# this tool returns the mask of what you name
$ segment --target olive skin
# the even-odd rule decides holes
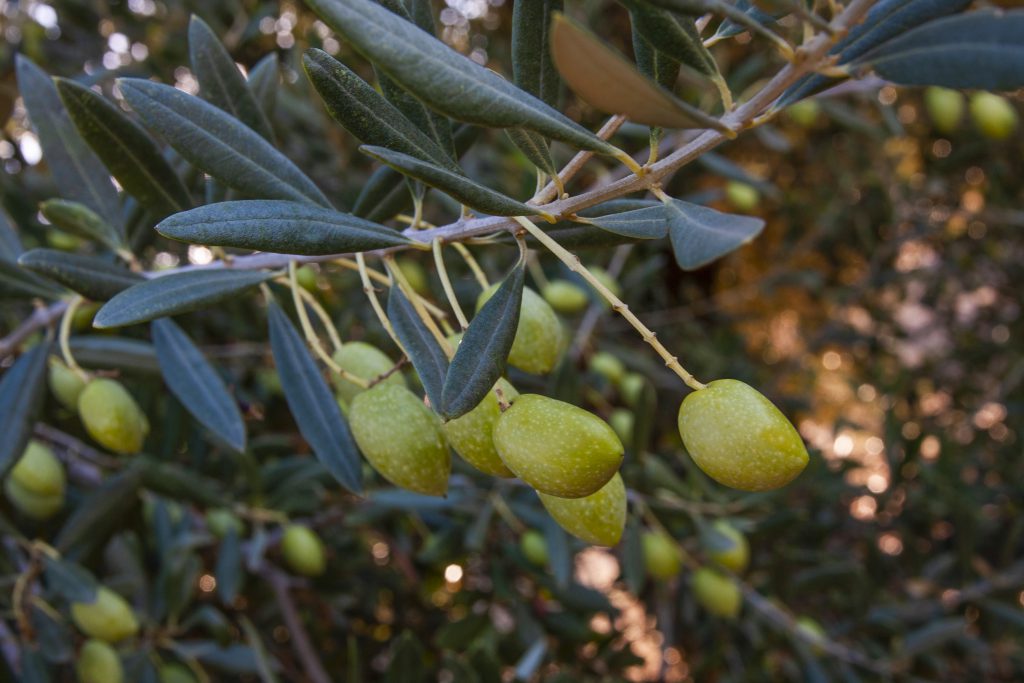
[[[728,541],[727,547],[709,547],[707,551],[708,557],[717,564],[736,573],[741,573],[746,570],[749,563],[749,545],[744,535],[726,521],[718,520],[712,525],[714,530]]]
[[[682,557],[679,549],[673,539],[661,532],[644,532],[641,538],[644,559],[647,572],[654,580],[666,581],[678,575],[682,567]]]
[[[822,655],[825,651],[824,644],[828,638],[827,634],[821,625],[811,617],[801,616],[796,619],[795,623],[797,630],[803,634],[810,643],[812,652],[817,655]]]
[[[618,299],[622,294],[622,288],[618,281],[609,273],[604,269],[598,266],[588,266],[587,268],[592,276],[614,295]],[[604,297],[595,291],[594,295],[599,302],[607,308],[611,305]]]
[[[805,128],[811,128],[816,123],[821,111],[821,105],[817,100],[811,99],[805,99],[791,105],[785,109],[786,116],[799,126]]]
[[[572,315],[583,311],[588,305],[590,300],[586,290],[571,281],[563,279],[553,279],[541,291],[544,300],[557,312],[567,315]]]
[[[530,374],[548,374],[557,365],[562,349],[562,329],[556,313],[546,301],[532,289],[526,287],[523,291],[519,320],[513,343],[508,358],[508,364]],[[477,312],[498,288],[499,282],[480,293],[477,302]]]
[[[86,386],[86,382],[83,378],[73,371],[61,360],[55,357],[51,357],[49,362],[48,375],[48,384],[52,394],[67,409],[77,412],[79,396]]]
[[[230,531],[234,531],[235,535],[239,537],[245,532],[245,524],[236,515],[226,508],[215,508],[207,511],[205,517],[207,527],[212,534],[218,538],[224,538]]]
[[[732,578],[724,575],[713,569],[702,567],[694,572],[691,579],[691,585],[696,601],[709,612],[714,615],[728,619],[733,619],[738,615],[742,607],[742,595],[738,586]]]
[[[196,683],[196,678],[189,668],[179,663],[170,663],[160,666],[158,673],[158,678],[160,683]]]
[[[760,194],[756,188],[746,183],[738,181],[729,181],[726,187],[726,197],[729,202],[736,210],[748,212],[755,210],[758,206],[760,201]]]
[[[1007,139],[1013,134],[1017,127],[1019,117],[1017,111],[1007,99],[989,92],[977,92],[971,96],[969,106],[971,116],[975,126],[984,137],[998,141]]]
[[[594,494],[581,498],[561,498],[538,492],[540,500],[553,519],[566,531],[590,544],[610,547],[616,545],[620,540],[626,523],[627,501],[625,486],[620,474],[616,473],[609,482]]]
[[[633,412],[627,409],[617,408],[609,416],[609,423],[622,442],[626,444],[632,443],[634,434],[635,416]]]
[[[75,665],[76,676],[79,683],[122,683],[124,676],[123,668],[116,651],[104,641],[96,639],[89,639],[83,645],[79,652]]]
[[[357,341],[345,343],[334,353],[333,359],[343,370],[364,380],[371,381],[393,369],[395,364],[387,355],[373,345]],[[349,405],[355,396],[366,390],[361,387],[339,376],[334,376],[337,397],[345,406]],[[381,382],[398,386],[407,386],[401,372],[394,372]]]
[[[765,491],[782,487],[799,475],[809,460],[807,450],[795,428],[767,398],[745,383],[731,379],[715,380],[686,397],[680,407],[678,417],[679,431],[687,451],[700,469],[720,484],[744,491]]]
[[[382,383],[354,397],[349,412],[350,427],[357,444],[368,461],[385,479],[400,487],[423,494],[441,496],[446,493],[451,466],[451,456],[439,419],[418,397],[405,387],[387,383]]]
[[[299,525],[289,525],[285,529],[281,542],[281,551],[286,563],[291,570],[298,574],[309,577],[314,577],[322,575],[326,568],[326,555],[323,543],[317,534],[307,527]]]
[[[149,431],[149,422],[131,394],[118,382],[111,379],[95,379],[88,383],[79,396],[78,411],[85,429],[96,442],[115,453],[130,454],[139,452]]]
[[[71,616],[78,629],[88,636],[110,643],[115,643],[136,634],[139,629],[139,624],[131,607],[123,597],[106,587],[100,586],[97,591],[95,600],[91,603],[71,603]]]
[[[608,482],[617,471],[622,461],[624,450],[622,443],[611,427],[598,417],[574,405],[536,394],[525,394],[518,397],[499,418],[494,430],[494,444],[505,465],[522,480],[540,492],[562,498],[579,498],[593,494]]]
[[[618,385],[619,392],[626,404],[630,406],[636,406],[642,396],[647,384],[647,380],[642,374],[630,372],[624,375]]]
[[[487,474],[498,477],[507,478],[515,476],[502,460],[494,444],[493,437],[494,428],[501,414],[497,393],[492,389],[473,410],[444,424],[443,429],[449,443],[460,456],[475,468]],[[495,388],[500,389],[506,403],[514,399],[520,395],[509,382],[502,378],[495,384]]]
[[[618,384],[622,379],[626,373],[625,365],[616,357],[610,353],[606,352],[597,352],[589,359],[589,366],[590,370],[603,377],[612,384]]]
[[[924,103],[929,116],[936,130],[944,134],[952,133],[957,129],[963,117],[965,109],[965,98],[959,91],[937,86],[927,87],[924,93]]]
[[[63,508],[66,483],[66,476],[62,465],[49,447],[32,439],[4,482],[4,491],[11,504],[20,512],[31,519],[44,520],[54,516]]]
[[[520,550],[529,562],[535,566],[542,567],[546,565],[548,561],[548,556],[547,543],[543,534],[535,530],[527,530],[520,538]]]

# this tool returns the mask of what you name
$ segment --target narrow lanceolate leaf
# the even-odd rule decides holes
[[[80,602],[89,603],[94,601],[98,587],[95,577],[87,570],[78,564],[42,553],[44,576],[48,590],[55,592],[68,602]]]
[[[237,452],[244,452],[246,439],[245,428],[240,411],[221,377],[182,329],[167,317],[153,321],[151,328],[153,341],[164,379],[173,394],[196,420]]]
[[[47,359],[50,344],[44,341],[22,355],[0,378],[0,433],[3,437],[0,441],[0,477],[4,476],[21,456],[29,441],[36,416],[41,406],[46,378]]]
[[[504,130],[511,141],[526,157],[536,168],[550,176],[555,176],[558,172],[546,141],[542,136],[526,129],[516,128],[509,128]]]
[[[620,0],[629,10],[631,21],[635,29],[646,41],[658,51],[706,76],[710,77],[718,75],[718,67],[710,53],[704,46],[693,17],[687,17],[676,15],[666,10],[654,7],[639,0]]]
[[[0,258],[0,295],[14,297],[54,299],[65,293],[61,288],[48,281],[21,267],[15,262]]]
[[[244,248],[279,253],[310,255],[322,255],[371,250],[409,244],[410,240],[397,231],[352,215],[296,202],[273,200],[244,200],[207,205],[168,217],[156,226],[157,231],[169,238],[198,244]]]
[[[476,315],[465,332],[449,368],[444,382],[439,413],[447,419],[455,419],[475,408],[485,397],[505,371],[508,354],[514,340],[518,324],[524,283],[524,264],[518,264]]]
[[[619,154],[617,149],[543,102],[450,48],[412,24],[370,0],[308,0],[308,4],[331,26],[387,75],[430,107],[455,119],[497,128],[524,127],[579,148],[612,155]]]
[[[707,207],[676,200],[664,206],[673,250],[678,264],[683,270],[692,270],[707,264],[736,249],[753,239],[764,228],[764,221],[759,218],[722,213]]]
[[[109,477],[84,497],[58,533],[53,544],[67,560],[76,560],[88,555],[92,549],[104,545],[112,532],[118,528],[122,528],[124,521],[138,501],[138,494],[142,481],[142,470],[137,466],[128,468],[115,476]]]
[[[13,221],[4,210],[0,207],[0,259],[5,259],[9,261],[15,261],[21,254],[24,250]]]
[[[249,87],[260,106],[265,116],[269,119],[275,110],[280,78],[280,68],[279,59],[276,53],[272,52],[258,61],[249,72],[248,79]]]
[[[168,141],[181,156],[225,185],[253,197],[291,200],[330,206],[329,202],[312,181],[288,159],[258,134],[228,114],[198,98],[169,86],[141,79],[123,79],[118,81],[127,101],[140,115],[147,126]]]
[[[273,277],[275,273],[260,271],[242,271],[221,269],[187,271],[158,277],[138,284],[116,295],[97,312],[93,324],[98,328],[120,327],[149,321],[161,317],[179,314],[210,306],[231,298]]]
[[[97,242],[114,251],[124,248],[124,243],[120,233],[86,205],[77,202],[61,199],[51,199],[40,203],[40,211],[47,220],[59,229],[87,240]]]
[[[199,95],[215,106],[229,113],[268,140],[273,138],[269,124],[252,91],[230,55],[206,22],[194,14],[190,22],[188,32],[190,62],[200,88]]]
[[[654,81],[664,89],[672,91],[678,79],[680,71],[680,66],[678,62],[657,50],[639,33],[634,25],[632,29],[632,44],[637,68],[641,74]]]
[[[450,156],[377,91],[345,66],[320,49],[309,49],[304,55],[303,64],[308,77],[325,103],[332,117],[364,143],[394,150],[442,167],[459,175],[464,173]]]
[[[589,218],[585,222],[612,233],[638,239],[656,239],[665,237],[668,233],[668,222],[664,205],[659,205]]]
[[[577,95],[589,104],[602,111],[625,115],[637,123],[668,128],[710,128],[718,130],[729,130],[716,119],[683,102],[642,74],[628,61],[589,32],[558,13],[553,23],[552,44],[554,60],[564,80]]]
[[[159,217],[188,208],[191,204],[188,190],[151,136],[137,123],[101,95],[82,85],[59,77],[55,82],[62,101],[81,135],[125,190]]]
[[[63,196],[87,205],[113,225],[121,227],[117,192],[104,166],[80,136],[63,105],[51,78],[29,59],[20,54],[15,57],[18,85],[32,124],[38,135],[47,165]]]
[[[420,379],[432,406],[435,410],[442,405],[443,389],[448,368],[448,361],[443,351],[418,316],[412,304],[397,285],[391,288],[387,304],[387,314],[393,325],[396,334]]]
[[[218,595],[225,604],[231,604],[239,594],[245,577],[243,563],[243,555],[239,537],[234,528],[229,528],[220,544],[215,569],[216,588]]]
[[[396,170],[388,166],[382,166],[373,172],[363,186],[352,209],[353,214],[371,221],[384,221],[413,207],[412,198],[406,187],[405,177]]]
[[[1024,10],[1007,12],[979,11],[937,20],[914,29],[880,46],[857,61],[855,65],[870,67],[883,78],[904,85],[936,85],[954,88],[976,88],[990,90],[1011,90],[1024,86]]]
[[[742,12],[761,25],[768,25],[774,23],[784,15],[780,13],[770,14],[761,10],[747,0],[738,0],[735,4],[735,8]],[[746,25],[739,23],[733,19],[729,18],[720,23],[710,42],[716,42],[746,32],[748,29]]]
[[[18,262],[20,266],[52,280],[89,299],[96,301],[106,301],[126,289],[144,281],[143,277],[111,261],[88,255],[71,253],[50,249],[32,249],[21,256]]]
[[[329,470],[336,480],[352,492],[359,493],[362,487],[362,475],[360,455],[345,419],[342,415],[336,400],[302,339],[286,315],[277,304],[272,303],[267,311],[272,351],[277,366],[286,400],[303,437],[310,445],[319,461]]]
[[[540,213],[537,208],[525,204],[475,182],[464,176],[458,175],[440,167],[405,154],[384,148],[364,145],[358,148],[364,153],[396,169],[405,175],[444,192],[467,206],[492,215],[514,216],[523,215],[535,215]]]
[[[551,20],[553,13],[562,11],[563,5],[562,0],[535,0],[515,2],[513,6],[512,41],[512,60],[514,83],[519,87],[542,100],[553,107],[557,106],[560,87],[560,79],[551,57],[550,40]]]

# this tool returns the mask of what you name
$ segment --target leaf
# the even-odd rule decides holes
[[[387,316],[391,320],[396,334],[419,377],[432,407],[436,409],[443,404],[443,389],[448,368],[448,360],[444,353],[418,316],[412,304],[397,285],[391,288],[387,304]]]
[[[192,15],[188,30],[189,53],[191,66],[200,87],[199,94],[202,98],[231,115],[268,140],[273,140],[273,135],[265,115],[249,86],[230,55],[206,22],[196,15]]]
[[[683,270],[693,270],[707,264],[752,240],[764,228],[764,221],[759,218],[722,213],[710,208],[673,199],[670,204],[665,205],[666,217],[668,221],[670,238],[677,262]]]
[[[558,170],[553,160],[546,140],[538,134],[523,128],[509,128],[504,131],[511,141],[526,157],[536,168],[550,176],[557,176]]]
[[[352,215],[296,202],[280,200],[243,200],[207,205],[167,217],[155,227],[158,232],[169,238],[199,244],[235,247],[287,254],[322,255],[371,250],[410,244],[410,240],[397,231]]]
[[[632,28],[632,43],[634,55],[638,71],[643,75],[655,82],[663,88],[671,92],[674,88],[680,73],[680,66],[677,61],[657,50],[638,32],[635,23]]]
[[[747,0],[737,0],[735,8],[747,15],[753,20],[762,25],[766,25],[774,23],[788,12],[775,14],[764,12]],[[733,19],[726,19],[721,23],[710,41],[716,42],[748,31],[748,27],[737,22]]]
[[[457,174],[464,175],[463,171],[442,148],[373,88],[342,64],[320,49],[309,49],[303,56],[303,65],[307,75],[326,105],[331,116],[362,142],[400,152],[438,166]]]
[[[360,454],[336,400],[301,338],[285,314],[277,304],[271,303],[268,309],[268,320],[272,352],[277,366],[286,400],[304,439],[309,443],[317,458],[345,488],[354,493],[360,493],[362,486],[362,474]]]
[[[36,417],[41,407],[46,381],[47,360],[50,344],[44,341],[23,354],[0,378],[0,434],[4,435],[0,442],[0,477],[4,476],[22,455],[29,442]]]
[[[1024,85],[1024,11],[978,11],[936,20],[912,30],[883,44],[855,62],[854,66],[867,66],[887,80],[904,85],[937,85],[954,88],[973,88],[989,90],[1012,90]]]
[[[105,301],[126,289],[144,281],[143,277],[113,262],[93,256],[50,249],[32,249],[21,256],[18,262],[20,266],[48,278],[89,299],[96,301]]]
[[[400,637],[393,642],[391,649],[391,656],[387,671],[383,679],[384,683],[415,683],[423,681],[427,672],[424,666],[425,651],[422,645],[415,635],[408,631],[404,631]]]
[[[83,204],[72,201],[60,199],[51,199],[40,203],[40,210],[44,217],[60,230],[83,238],[87,240],[98,242],[114,252],[124,248],[124,243],[121,235],[101,217]]]
[[[125,326],[191,311],[225,301],[273,277],[275,273],[262,271],[240,271],[224,269],[208,269],[181,272],[154,278],[133,286],[110,299],[97,313],[92,326],[100,329]]]
[[[952,641],[963,639],[967,636],[967,625],[962,617],[955,616],[931,621],[926,625],[906,634],[900,652],[902,656],[910,658],[940,646],[947,646]]]
[[[563,78],[572,90],[589,104],[602,111],[625,115],[637,123],[668,128],[708,128],[723,131],[730,130],[717,120],[680,100],[641,73],[624,58],[593,35],[563,15],[556,14],[553,26],[552,45],[554,60]]]
[[[159,217],[188,208],[192,203],[187,188],[150,135],[137,123],[101,95],[69,79],[56,78],[55,82],[59,95],[80,134],[125,190]]]
[[[245,194],[259,198],[282,199],[330,206],[330,202],[303,172],[262,137],[226,113],[200,99],[169,86],[141,79],[120,79],[118,83],[128,103],[140,114],[146,126],[166,139],[181,156],[225,185]]]
[[[620,155],[617,149],[535,97],[521,90],[499,76],[446,46],[440,41],[370,0],[309,0],[309,4],[329,26],[338,32],[378,68],[428,106],[454,119],[496,128],[524,127],[579,148],[611,155]]]
[[[16,261],[24,249],[19,237],[14,223],[8,214],[0,207],[0,260]]]
[[[132,467],[108,478],[84,497],[58,533],[53,545],[69,560],[78,560],[85,556],[94,548],[103,545],[114,530],[120,528],[138,502],[138,493],[142,478],[140,468]]]
[[[76,602],[91,603],[96,599],[97,585],[96,580],[90,572],[76,563],[53,557],[45,552],[42,556],[45,579],[48,589],[55,592],[68,602]]]
[[[451,172],[443,168],[402,153],[379,147],[362,145],[360,151],[394,168],[404,174],[442,191],[469,207],[494,215],[511,216],[540,214],[538,209],[515,200],[465,177]]]
[[[561,12],[564,4],[562,0],[523,0],[513,3],[511,46],[514,84],[553,107],[557,106],[561,82],[551,56],[550,37],[551,17],[556,12]]]
[[[172,393],[195,419],[237,452],[244,453],[246,440],[245,427],[240,411],[221,377],[181,328],[168,318],[153,320],[151,327],[152,337],[163,376]]]
[[[628,520],[623,536],[621,565],[622,563],[622,575],[628,589],[635,595],[639,595],[646,579],[646,571],[643,550],[641,529],[635,517],[630,516]]]
[[[548,561],[547,565],[550,570],[555,586],[561,589],[567,588],[571,582],[573,571],[573,560],[572,543],[564,530],[549,516],[544,516],[543,531],[548,552]]]
[[[275,52],[271,52],[257,62],[249,72],[248,79],[248,85],[263,111],[264,115],[269,119],[275,111],[280,79],[280,65],[278,56]]]
[[[665,237],[668,233],[668,222],[664,205],[659,205],[589,218],[585,222],[603,230],[616,234],[639,239],[657,239]]]
[[[659,52],[707,77],[718,76],[719,70],[712,56],[704,46],[693,17],[676,15],[666,10],[651,6],[638,0],[620,0],[628,9],[633,27],[647,42]]]
[[[394,169],[388,166],[383,166],[376,169],[364,184],[357,198],[352,211],[354,215],[373,221],[383,221],[412,208],[413,204],[412,198],[407,189],[404,176]]]
[[[111,358],[117,358],[117,366],[120,371],[148,374],[159,374],[159,367],[155,352],[151,344],[138,340],[104,334],[92,336],[73,336],[70,341],[71,350],[75,358],[84,367],[109,368]]]
[[[177,500],[191,501],[207,507],[223,505],[223,489],[218,480],[203,475],[195,469],[146,455],[140,455],[135,458],[136,467],[140,470],[143,485],[152,491]]]
[[[46,299],[57,299],[65,292],[60,288],[55,286],[51,283],[20,267],[16,263],[0,258],[0,294],[13,297],[17,296],[29,298],[39,297]]]
[[[488,394],[505,371],[508,355],[515,337],[518,325],[525,277],[523,263],[516,265],[491,297],[478,312],[466,330],[448,369],[441,394],[441,400],[438,411],[446,420],[455,419],[474,409]]]
[[[107,170],[82,139],[61,102],[54,83],[46,73],[22,54],[18,54],[15,61],[19,89],[32,124],[37,132],[47,166],[63,196],[87,205],[114,226],[121,228],[118,196]]]
[[[240,541],[235,528],[229,528],[220,544],[214,574],[216,581],[216,589],[220,598],[225,605],[230,605],[238,595],[240,591],[245,578]]]

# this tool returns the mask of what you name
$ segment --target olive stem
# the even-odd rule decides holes
[[[316,300],[315,296],[300,286],[298,293],[303,299],[314,311],[317,315],[325,329],[331,341],[334,351],[340,349],[343,343],[339,332],[333,321],[327,312],[320,303]]]
[[[432,247],[434,259],[440,281],[447,299],[462,330],[468,329],[469,323],[454,292],[447,269],[444,262],[442,241],[439,238],[432,241]]]
[[[90,378],[89,373],[82,369],[74,358],[70,348],[70,336],[71,326],[75,312],[84,301],[82,296],[76,295],[69,302],[61,320],[58,339],[61,352],[65,362],[72,371],[84,381],[88,382]]]
[[[362,252],[356,253],[356,260],[363,288],[363,292],[367,297],[379,321],[388,335],[403,353],[405,352],[404,348],[397,336],[392,325],[379,301],[376,290],[371,282],[368,270],[365,263],[365,258]]]
[[[397,221],[411,226],[416,220],[414,216],[410,216],[406,214],[398,214],[393,218]],[[417,224],[424,229],[433,229],[438,226],[423,220],[421,216]]]
[[[454,356],[454,352],[447,339],[423,304],[423,300],[409,283],[405,276],[391,255],[385,255],[384,260],[387,269],[395,279],[398,286],[412,304],[417,314],[449,359]]]
[[[390,287],[392,283],[391,279],[383,273],[372,268],[366,267],[368,277],[372,280],[384,285]],[[359,265],[357,261],[347,258],[335,258],[330,262],[354,271],[359,271]],[[437,317],[444,318],[446,315],[444,311],[428,301],[423,301],[424,305],[429,311]]]
[[[477,281],[480,285],[481,289],[486,290],[490,285],[488,278],[479,264],[468,248],[460,242],[454,242],[452,245],[463,259],[472,272]]]
[[[527,265],[534,280],[542,292],[549,285],[549,281],[542,268],[535,254],[531,254],[527,259]]]
[[[518,216],[514,219],[528,232],[572,270],[580,275],[604,298],[611,304],[612,310],[618,313],[638,331],[645,342],[652,346],[665,362],[666,366],[672,370],[690,387],[695,390],[703,389],[706,385],[699,381],[679,363],[678,358],[670,353],[657,338],[656,334],[644,325],[632,312],[627,305],[599,281],[582,263],[578,257],[564,248],[527,218]]]

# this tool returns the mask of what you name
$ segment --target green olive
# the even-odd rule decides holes
[[[749,212],[757,209],[760,201],[760,194],[758,190],[750,184],[738,181],[728,181],[726,188],[726,197],[733,208],[740,211]]]
[[[955,131],[963,117],[965,108],[964,96],[958,91],[937,86],[927,87],[924,93],[924,103],[929,116],[937,130],[945,135]]]
[[[313,266],[307,264],[296,269],[296,280],[300,287],[312,293],[318,290],[318,277],[317,272]]]
[[[281,542],[281,550],[286,563],[291,570],[303,576],[314,577],[322,575],[326,568],[326,555],[323,543],[317,534],[307,527],[293,524],[286,527]]]
[[[971,96],[969,105],[971,116],[977,129],[986,137],[993,140],[1004,140],[1010,137],[1017,127],[1019,117],[1017,111],[1006,98],[987,92],[977,92]]]
[[[65,472],[62,464],[47,445],[35,440],[31,440],[23,453],[8,475],[8,480],[15,482],[28,492],[39,495],[48,496],[63,496],[66,484]]]
[[[549,304],[538,294],[530,288],[524,288],[518,326],[508,359],[509,364],[525,372],[533,374],[545,374],[554,369],[560,357],[562,332],[558,317]],[[477,303],[478,311],[500,286],[496,283],[480,294]]]
[[[692,588],[695,600],[711,614],[729,619],[735,618],[740,612],[742,605],[742,595],[738,585],[732,578],[710,568],[703,567],[696,570],[692,576]]]
[[[520,539],[520,549],[522,553],[530,563],[538,567],[542,567],[546,565],[548,561],[547,543],[543,534],[538,531],[530,529],[524,532]]]
[[[647,385],[647,379],[642,374],[629,372],[625,374],[619,383],[619,392],[626,404],[630,406],[635,407],[640,400]]]
[[[42,521],[50,518],[60,512],[64,505],[64,497],[60,495],[41,495],[32,493],[10,478],[4,482],[4,491],[11,504],[22,514],[29,518]]]
[[[107,587],[99,586],[94,602],[88,603],[76,602],[71,604],[71,616],[78,629],[90,637],[113,643],[135,635],[139,629],[139,624],[131,607],[125,599]]]
[[[598,266],[588,266],[587,268],[593,277],[612,293],[615,297],[620,298],[622,294],[622,288],[618,281],[609,273],[605,269]],[[602,303],[605,307],[610,307],[611,304],[601,295],[595,291],[594,294],[598,301]]]
[[[678,575],[682,567],[682,556],[679,548],[675,541],[662,532],[644,532],[641,538],[644,559],[647,572],[653,579],[660,581],[666,581]]]
[[[498,398],[493,389],[474,409],[462,416],[443,424],[444,432],[450,444],[461,457],[480,471],[498,477],[513,477],[514,475],[501,459],[494,444],[493,435],[494,427],[501,414]],[[495,384],[495,388],[501,391],[505,402],[509,402],[518,396],[518,392],[509,382],[502,378]]]
[[[397,264],[405,278],[416,293],[423,295],[429,294],[429,281],[427,273],[423,266],[418,261],[408,258],[398,258]]]
[[[97,312],[102,304],[98,302],[84,302],[75,309],[72,320],[72,328],[77,332],[85,332],[91,330],[93,321]]]
[[[387,355],[373,345],[359,341],[345,343],[335,352],[333,359],[343,370],[367,381],[371,381],[393,369],[395,364]],[[354,397],[365,390],[360,386],[338,376],[334,376],[338,398],[345,404],[350,404]],[[394,372],[381,382],[404,387],[405,381],[401,372]]]
[[[806,128],[810,128],[816,123],[821,111],[820,103],[814,99],[805,99],[789,106],[785,110],[786,116],[799,126]]]
[[[615,473],[611,480],[595,493],[581,498],[561,498],[538,492],[539,497],[547,511],[558,524],[569,533],[591,544],[605,546],[615,546],[621,538],[626,523],[627,500],[624,482],[619,474]]]
[[[452,461],[439,418],[424,405],[423,401],[404,386],[382,383],[354,397],[349,412],[350,426],[358,446],[372,466],[389,481],[402,488],[430,495],[445,495]]]
[[[592,355],[589,360],[589,369],[612,384],[618,384],[626,373],[625,365],[617,357],[610,353],[601,351]]]
[[[635,422],[635,415],[631,410],[620,408],[615,408],[609,416],[609,423],[622,442],[626,444],[632,443],[633,439]]]
[[[564,279],[553,279],[542,290],[542,297],[556,312],[568,315],[579,313],[586,308],[590,300],[586,290],[575,283]]]
[[[46,241],[49,246],[55,249],[63,251],[77,251],[82,246],[83,240],[76,236],[66,232],[53,228],[46,230],[45,237]]]
[[[525,394],[518,397],[499,418],[494,430],[494,443],[501,458],[509,469],[530,486],[546,494],[563,498],[578,498],[591,495],[607,483],[618,470],[624,453],[623,445],[611,427],[598,417],[574,405],[536,394]]]
[[[224,538],[230,531],[234,531],[235,535],[239,537],[244,533],[245,527],[244,523],[232,512],[228,509],[224,508],[215,508],[207,510],[205,517],[207,527],[212,534],[218,538]]]
[[[93,638],[86,641],[80,650],[75,665],[75,671],[79,683],[121,683],[124,679],[123,667],[116,651],[106,642]]]
[[[723,485],[746,491],[764,491],[782,487],[799,475],[809,460],[807,450],[795,428],[767,398],[745,383],[730,379],[712,381],[706,387],[687,396],[681,404],[678,416],[678,426],[684,445],[696,464],[710,477]]]
[[[79,396],[86,386],[86,381],[77,373],[73,371],[61,360],[52,355],[49,360],[48,377],[48,384],[52,394],[63,405],[70,410],[77,412]]]
[[[718,520],[711,526],[718,536],[717,543],[711,544],[707,551],[708,557],[717,564],[736,573],[741,573],[746,570],[749,563],[749,545],[744,535],[725,520]]]
[[[159,683],[196,683],[197,679],[190,669],[185,665],[178,663],[168,663],[163,665],[159,668],[158,675]]]
[[[819,655],[825,652],[824,644],[828,641],[827,633],[821,625],[811,617],[801,616],[796,619],[795,623],[797,630],[801,632],[811,644],[811,648],[814,653]]]
[[[140,452],[149,429],[148,420],[130,393],[118,382],[112,379],[101,378],[90,381],[79,396],[78,411],[85,429],[94,440],[106,448],[117,453],[127,454]]]

